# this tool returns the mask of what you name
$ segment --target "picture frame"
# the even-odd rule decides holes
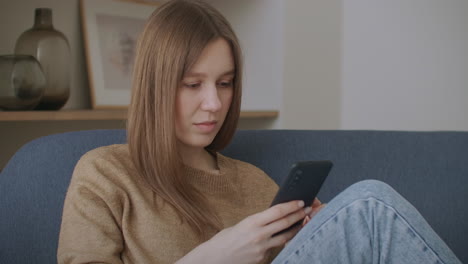
[[[142,30],[146,21],[159,4],[156,2],[146,2],[135,0],[80,0],[81,23],[83,34],[86,61],[92,109],[127,109],[130,102],[133,65],[138,37]]]

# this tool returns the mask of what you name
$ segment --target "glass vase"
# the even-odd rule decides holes
[[[40,110],[59,110],[67,101],[70,94],[70,71],[71,59],[68,41],[64,34],[54,29],[52,22],[52,10],[48,8],[37,8],[35,11],[35,19],[34,26],[30,29],[22,33],[18,39],[15,46],[15,54],[26,54],[34,56],[40,63],[46,77],[46,84],[42,98],[35,109]]]
[[[32,110],[38,105],[42,97],[46,82],[45,76],[38,61],[33,56],[27,55],[5,55],[0,57],[0,110]]]

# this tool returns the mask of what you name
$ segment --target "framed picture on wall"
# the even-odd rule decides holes
[[[92,107],[94,109],[127,108],[130,102],[130,97],[133,67],[137,42],[138,37],[142,30],[147,19],[154,10],[158,7],[157,3],[152,2],[113,0],[80,0],[81,23],[83,34]]]

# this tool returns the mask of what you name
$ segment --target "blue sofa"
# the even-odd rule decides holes
[[[266,171],[275,181],[280,182],[287,173],[291,164],[298,160],[332,160],[335,166],[318,196],[323,201],[327,201],[351,184],[364,179],[377,179],[388,183],[404,196],[416,207],[463,262],[468,262],[468,201],[467,197],[468,177],[468,132],[405,132],[383,131],[305,131],[283,130],[238,131],[232,143],[223,154],[252,163]],[[125,130],[93,130],[89,131],[70,132],[43,137],[28,143],[15,154],[0,174],[0,263],[55,263],[63,202],[75,163],[88,150],[101,146],[125,142]]]

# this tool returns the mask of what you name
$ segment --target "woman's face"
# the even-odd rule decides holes
[[[198,148],[203,148],[209,145],[213,140],[220,129],[224,121],[230,106],[233,94],[233,82],[235,71],[234,62],[230,46],[226,40],[220,38],[211,42],[207,45],[194,65],[188,73],[184,76],[177,93],[176,102],[176,135],[181,147]]]

